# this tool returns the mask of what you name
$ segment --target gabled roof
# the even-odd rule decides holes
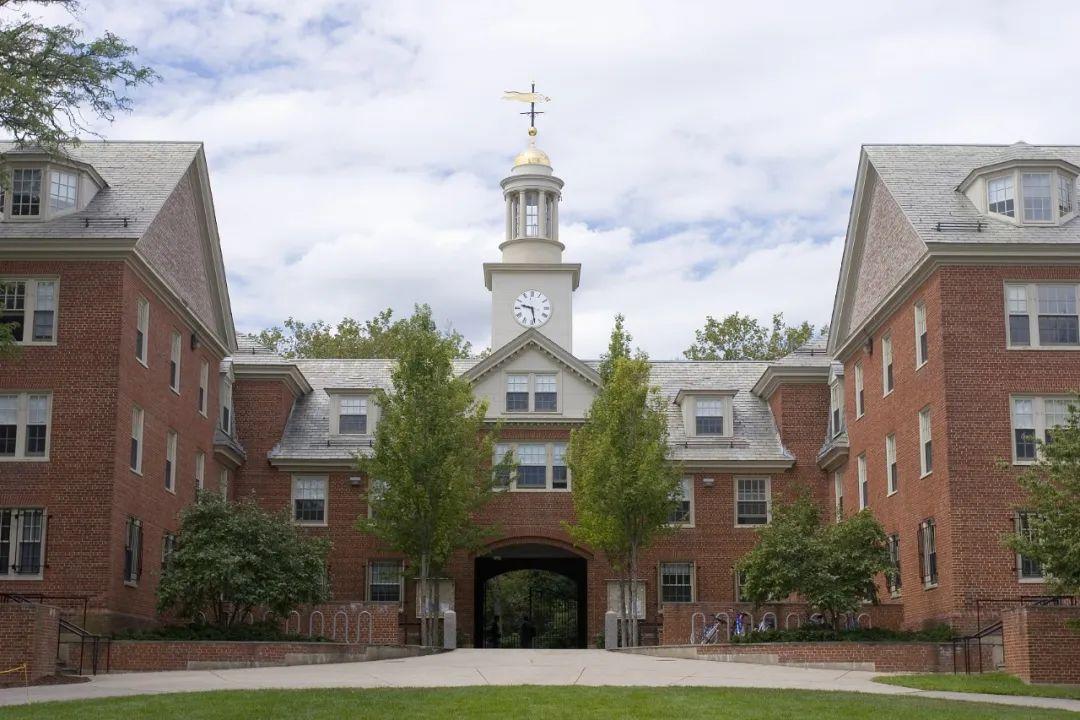
[[[527,349],[533,348],[547,355],[555,361],[598,388],[601,382],[600,375],[595,368],[580,360],[549,338],[535,329],[530,328],[481,360],[464,373],[465,377],[473,382]]]

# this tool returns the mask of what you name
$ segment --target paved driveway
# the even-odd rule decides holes
[[[912,695],[1080,710],[1080,701],[919,691],[871,682],[872,672],[812,669],[659,657],[592,650],[462,650],[430,656],[369,662],[228,670],[114,674],[99,676],[86,683],[30,688],[33,702],[141,694],[232,689],[355,687],[420,687],[529,684],[540,685],[711,686],[787,688]],[[0,689],[0,705],[26,703],[25,689]]]

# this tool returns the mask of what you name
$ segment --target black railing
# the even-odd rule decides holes
[[[63,658],[60,651],[62,645],[69,645],[68,661],[76,643],[79,647],[78,674],[82,675],[86,664],[85,657],[88,646],[92,651],[93,656],[89,663],[91,674],[98,674],[101,649],[105,648],[105,672],[109,672],[111,651],[111,638],[91,633],[81,626],[65,619],[61,615],[58,619],[59,624],[57,642],[57,658],[59,663]],[[57,604],[74,601],[77,606],[81,606],[82,625],[86,624],[88,598],[84,596],[56,595],[37,593],[0,593],[0,603],[6,602],[32,604]],[[76,639],[63,640],[65,634],[74,635]]]
[[[976,644],[978,660],[978,673],[984,673],[983,656],[983,638],[999,634],[1003,629],[1003,621],[999,611],[996,619],[986,625],[982,625],[982,608],[987,605],[1016,605],[1016,607],[1033,606],[1075,606],[1080,604],[1080,598],[1072,596],[1034,595],[1026,595],[1011,599],[976,598],[975,603],[976,621],[975,625],[978,629],[969,635],[952,639],[953,670],[954,674],[959,672],[957,664],[959,646],[963,644],[964,670],[965,674],[972,674],[972,662],[970,656],[970,648],[972,643]]]

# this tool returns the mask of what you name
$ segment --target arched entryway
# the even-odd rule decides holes
[[[528,542],[494,549],[475,559],[474,613],[476,647],[496,647],[502,631],[493,627],[492,608],[487,596],[492,589],[491,582],[510,573],[529,571],[536,573],[549,573],[558,576],[558,581],[544,582],[542,577],[514,577],[515,582],[522,581],[533,593],[529,600],[529,610],[515,609],[519,614],[531,615],[528,620],[532,633],[539,637],[567,627],[561,616],[571,607],[574,614],[573,632],[567,646],[583,648],[587,646],[587,559],[567,549],[541,543]],[[570,603],[557,602],[560,596],[566,597]],[[521,618],[513,618],[518,632]],[[530,631],[526,629],[526,640]]]

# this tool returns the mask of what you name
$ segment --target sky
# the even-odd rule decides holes
[[[597,1],[491,2],[348,2],[336,0],[85,0],[75,21],[90,34],[112,31],[135,45],[162,80],[135,94],[135,110],[100,130],[108,139],[204,141],[236,326],[248,332],[295,319],[369,318],[385,306],[406,315],[415,303],[430,303],[440,323],[460,330],[480,349],[490,341],[490,297],[483,283],[482,262],[498,261],[505,213],[499,183],[526,142],[527,122],[501,94],[531,82],[552,99],[539,119],[538,142],[565,183],[560,211],[564,261],[583,263],[581,285],[574,297],[574,353],[595,358],[605,346],[615,312],[624,314],[636,343],[655,359],[679,358],[707,317],[740,311],[764,320],[781,311],[788,322],[829,322],[861,144],[883,142],[1078,143],[1080,3],[1055,2],[1028,13],[1017,3],[952,1],[770,3]]]

